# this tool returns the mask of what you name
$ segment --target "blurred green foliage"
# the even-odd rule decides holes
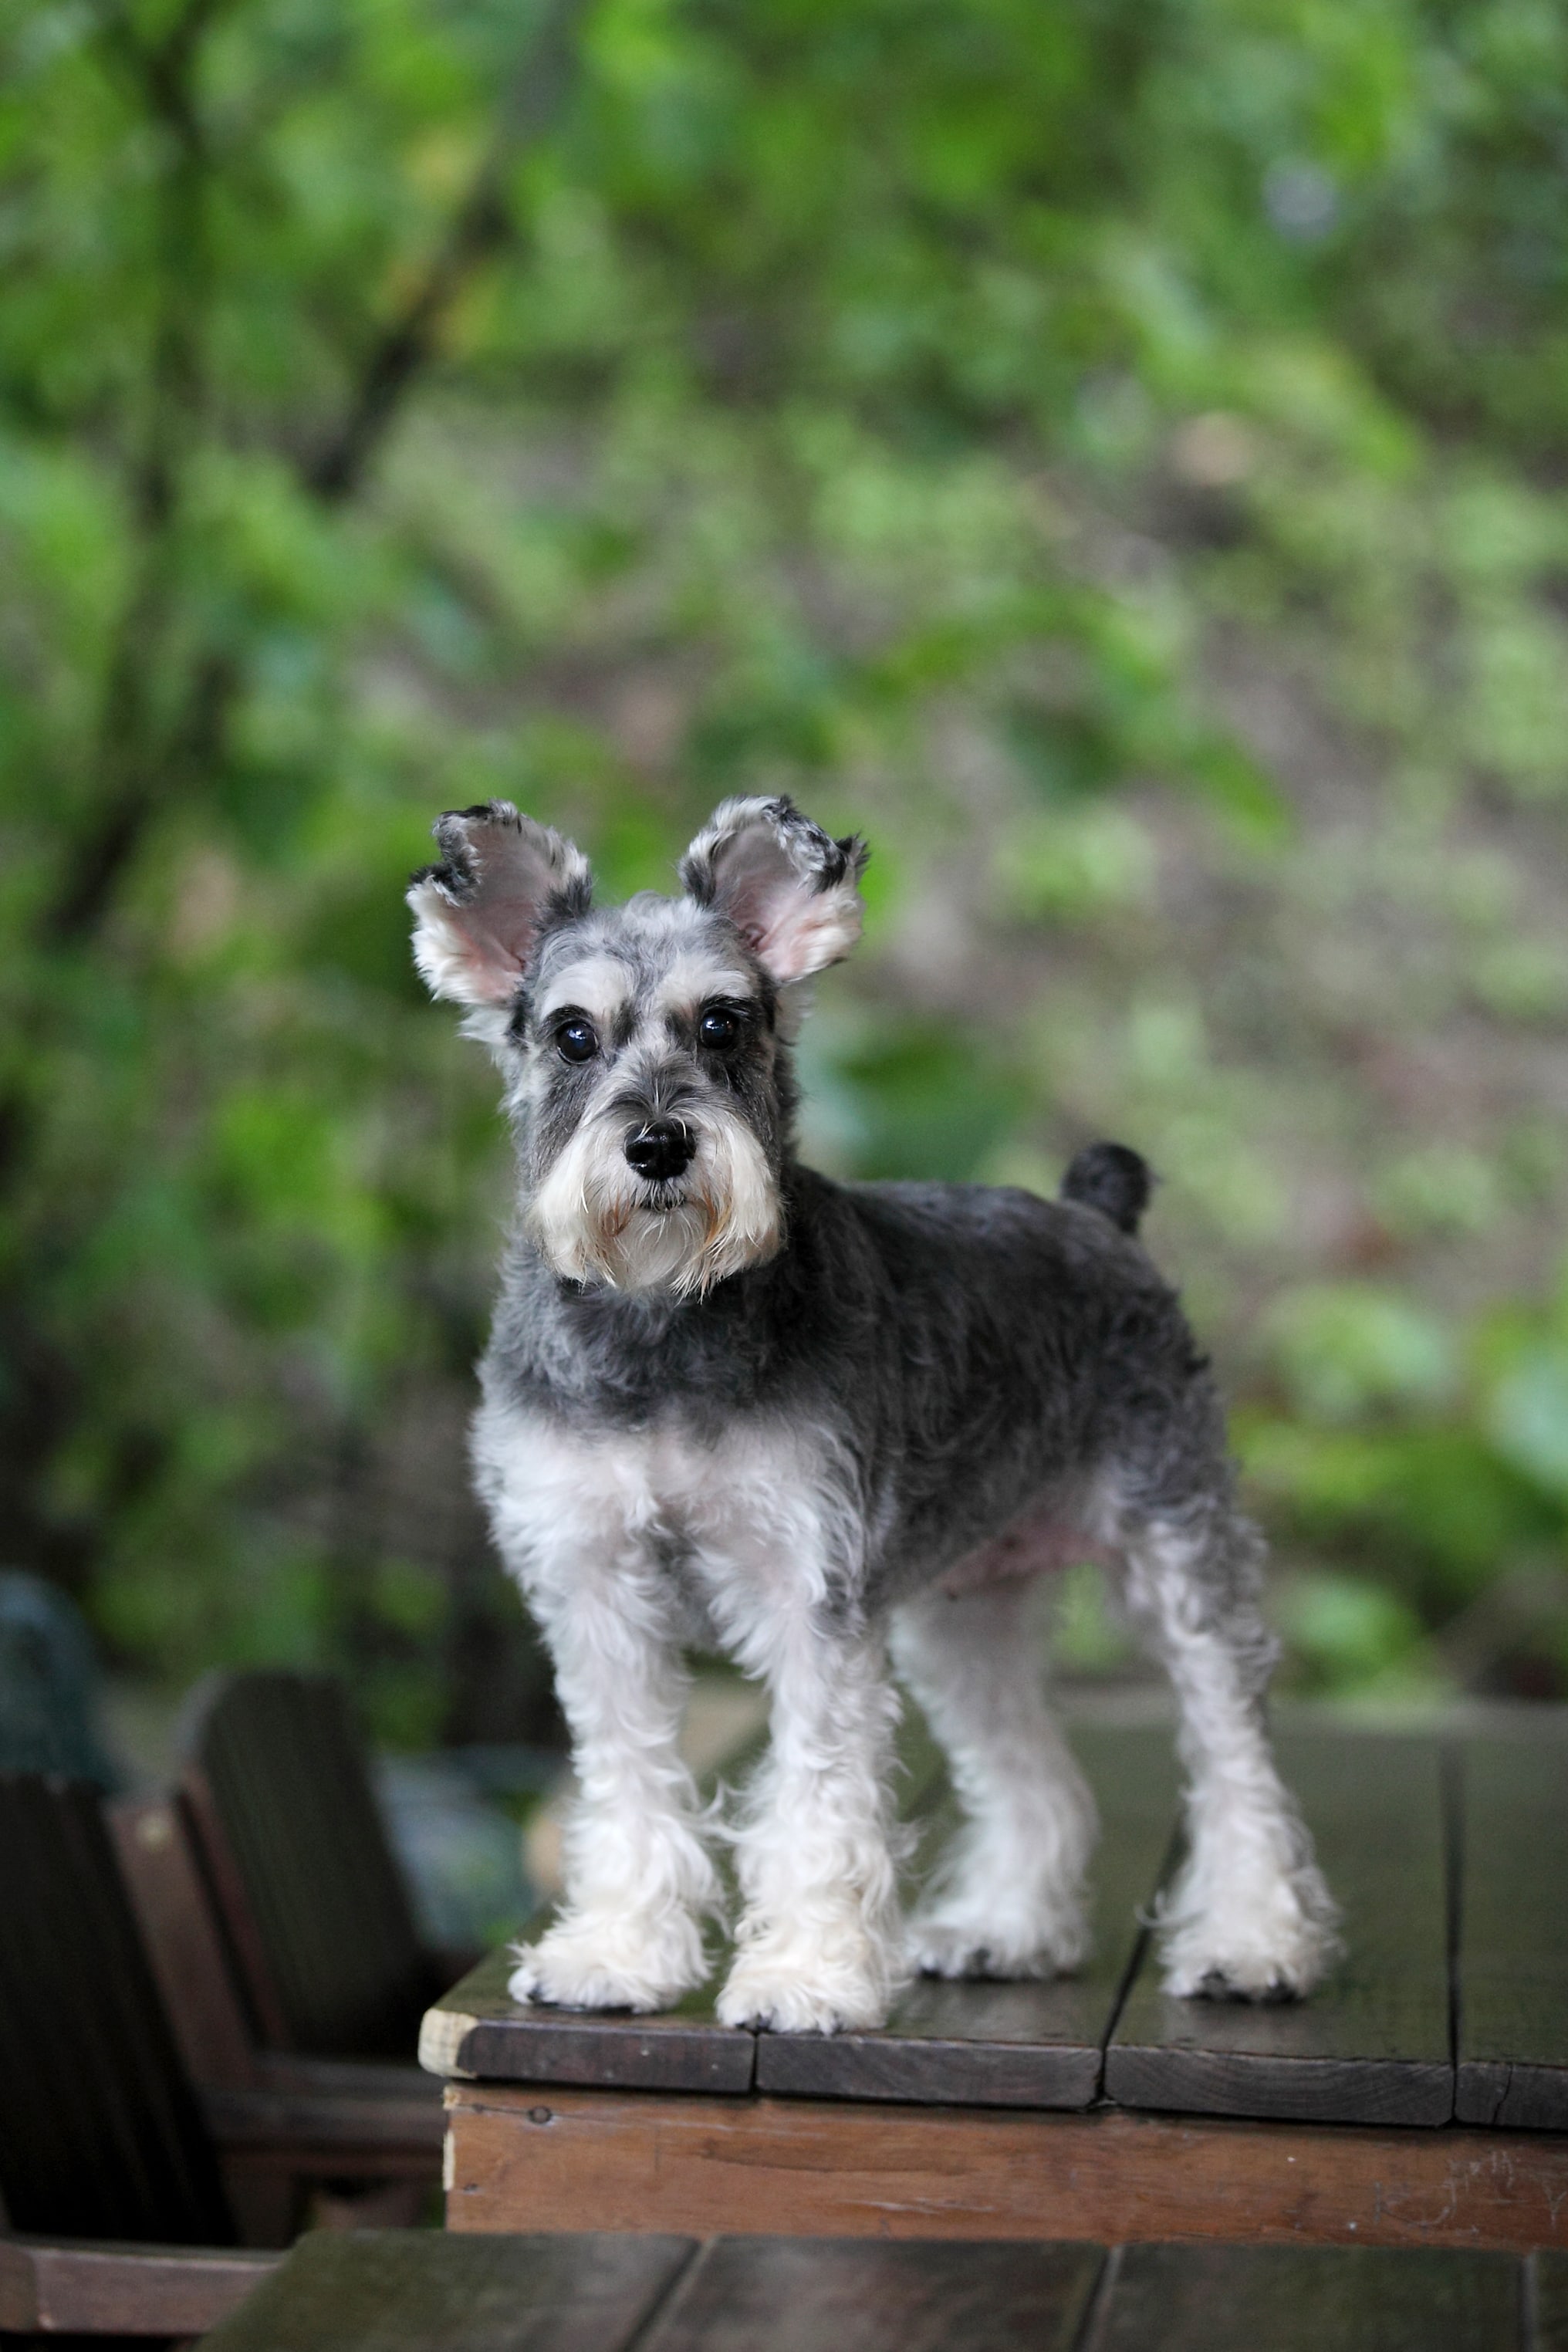
[[[528,1659],[495,1665],[504,1611],[463,1486],[460,1425],[507,1188],[488,1077],[417,995],[400,895],[435,810],[500,793],[576,831],[612,892],[654,884],[721,793],[778,787],[877,842],[871,948],[808,1033],[814,1148],[850,1172],[1010,1175],[1042,1183],[1090,1129],[1129,1133],[1169,1176],[1161,1231],[1245,1396],[1244,1447],[1287,1560],[1279,1606],[1300,1677],[1333,1688],[1568,1682],[1568,1307],[1550,1277],[1563,1175],[1534,1062],[1503,1105],[1419,1090],[1423,1039],[1459,1040],[1468,1072],[1553,1039],[1568,1009],[1568,958],[1539,878],[1562,846],[1568,682],[1567,19],[1540,0],[9,0],[0,12],[0,883],[10,940],[0,1041],[1,1464],[11,1556],[70,1583],[121,1657],[172,1677],[247,1656],[344,1664],[388,1737],[495,1736],[531,1703]],[[1522,1305],[1489,1306],[1453,1270],[1465,1255]],[[1076,1655],[1110,1654],[1075,1586]]]

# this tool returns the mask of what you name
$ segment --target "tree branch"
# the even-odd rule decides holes
[[[575,33],[584,0],[553,0],[540,34],[503,106],[488,154],[421,282],[400,314],[386,325],[369,353],[342,423],[305,472],[309,487],[327,503],[340,503],[353,496],[413,381],[429,362],[451,303],[487,257],[513,234],[504,183],[520,157],[556,125],[577,73],[578,54]]]

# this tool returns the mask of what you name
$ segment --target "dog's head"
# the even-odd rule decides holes
[[[633,1290],[691,1293],[773,1255],[784,1237],[781,1182],[794,1096],[783,1010],[790,987],[847,954],[860,934],[862,842],[831,839],[784,798],[732,800],[721,806],[680,861],[681,898],[642,894],[619,908],[595,908],[588,862],[572,843],[499,801],[442,816],[434,827],[443,860],[413,878],[414,957],[432,992],[469,1008],[465,1027],[501,1060],[519,1139],[527,1225],[547,1264],[563,1276]]]

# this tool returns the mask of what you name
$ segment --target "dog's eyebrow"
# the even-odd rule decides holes
[[[535,1008],[535,1017],[542,1022],[567,1007],[588,1014],[607,1026],[627,1004],[633,992],[631,976],[624,963],[612,956],[600,956],[575,961],[550,979]]]
[[[756,1002],[755,980],[744,971],[704,957],[688,954],[676,957],[661,976],[653,998],[654,1009],[661,1013],[690,1009],[715,999],[743,1006]]]

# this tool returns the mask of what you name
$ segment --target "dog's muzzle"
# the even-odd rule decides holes
[[[689,1129],[675,1120],[662,1118],[651,1120],[628,1134],[624,1145],[625,1159],[637,1174],[653,1182],[672,1181],[683,1173],[695,1155],[696,1143]]]

